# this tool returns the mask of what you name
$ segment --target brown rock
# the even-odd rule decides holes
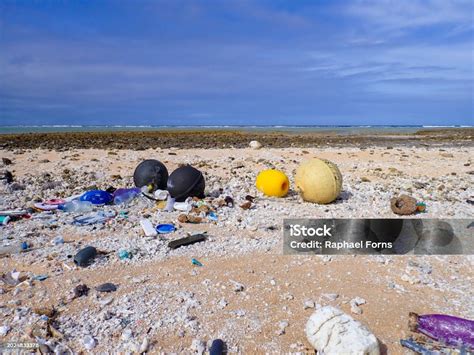
[[[411,215],[415,213],[417,208],[416,205],[416,201],[417,200],[412,197],[406,195],[402,195],[398,197],[393,197],[390,201],[391,208],[394,213],[400,215]]]
[[[247,210],[251,208],[252,204],[250,201],[247,201],[240,205],[240,206],[242,209]]]

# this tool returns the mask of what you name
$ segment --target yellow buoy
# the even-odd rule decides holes
[[[301,195],[304,200],[320,204],[326,204],[335,200],[341,192],[342,184],[342,176],[337,166],[333,163],[323,159],[313,158],[304,162],[297,168],[295,176],[295,184]]]
[[[264,193],[264,194],[268,196],[283,197],[287,195],[289,188],[289,181],[287,176],[282,172],[278,170],[264,170],[259,173],[256,180],[256,185],[257,189]]]

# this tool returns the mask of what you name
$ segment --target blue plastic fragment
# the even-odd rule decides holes
[[[411,339],[401,339],[400,342],[401,345],[413,351],[422,355],[435,355],[436,353],[427,349],[413,340]]]
[[[22,250],[27,250],[28,248],[29,247],[27,242],[22,242],[21,247]]]
[[[156,231],[160,234],[165,234],[174,232],[176,229],[174,225],[172,224],[160,224],[156,226]]]
[[[130,259],[131,259],[132,256],[130,252],[126,250],[120,250],[118,254],[118,255],[121,260]]]
[[[48,275],[42,274],[38,275],[37,275],[33,277],[33,279],[39,281],[43,281],[47,279],[48,277]]]
[[[202,267],[203,265],[202,263],[197,260],[198,259],[193,258],[191,261],[193,265],[199,266]]]
[[[88,201],[92,203],[92,204],[99,205],[106,204],[111,202],[113,198],[111,194],[105,191],[99,190],[92,190],[84,193],[80,198],[81,201]]]
[[[213,212],[211,212],[213,211],[209,212],[208,217],[208,219],[215,221],[219,220],[218,219],[217,215]]]

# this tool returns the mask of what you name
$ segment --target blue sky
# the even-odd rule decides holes
[[[210,1],[71,1],[15,1],[1,0],[0,5],[0,124],[7,124],[257,124],[423,124],[427,125],[474,124],[474,70],[473,66],[474,26],[474,2],[470,0],[284,1]]]

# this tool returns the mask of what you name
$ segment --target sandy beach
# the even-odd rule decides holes
[[[41,213],[11,222],[0,229],[3,246],[27,241],[32,247],[30,251],[0,258],[1,274],[16,270],[28,279],[16,287],[0,282],[0,312],[2,323],[10,328],[2,341],[33,341],[32,335],[41,333],[45,326],[37,308],[55,308],[54,326],[58,333],[45,336],[54,345],[77,352],[85,351],[84,338],[89,335],[97,342],[94,352],[139,352],[144,345],[152,353],[198,352],[215,338],[223,338],[231,352],[293,353],[314,351],[306,339],[304,328],[307,320],[316,307],[327,305],[337,306],[367,326],[378,338],[383,353],[405,354],[398,341],[410,335],[407,325],[409,312],[449,314],[474,319],[474,301],[472,293],[474,257],[470,256],[296,256],[282,255],[282,222],[284,218],[372,218],[376,217],[399,218],[390,210],[390,197],[406,193],[427,204],[427,211],[414,218],[472,218],[474,214],[474,150],[472,128],[448,131],[431,131],[409,136],[341,136],[328,134],[242,133],[184,133],[82,134],[0,135],[0,157],[12,160],[0,167],[13,173],[14,183],[0,185],[0,210],[30,208],[34,202],[71,196],[92,189],[133,187],[133,170],[143,159],[159,159],[171,171],[183,164],[189,164],[201,170],[205,176],[207,196],[232,196],[236,206],[217,208],[217,221],[205,220],[198,224],[178,223],[178,212],[165,212],[145,197],[138,197],[126,206],[103,206],[95,209],[115,211],[116,216],[103,225],[79,226],[71,224],[74,214],[63,212]],[[294,174],[296,166],[309,157],[325,158],[336,163],[343,176],[343,191],[336,201],[327,205],[305,203],[294,189]],[[290,194],[284,198],[264,197],[255,187],[256,173],[267,168],[281,169],[290,178]],[[154,224],[173,223],[177,228],[176,232],[157,238],[145,238],[138,222],[144,216]],[[86,244],[105,252],[86,268],[75,266],[71,257]],[[168,241],[197,232],[207,232],[209,238],[204,242],[173,250],[167,247]],[[119,288],[113,293],[100,293],[93,288],[105,282],[114,283]],[[88,296],[71,297],[74,287],[85,283],[90,289]],[[351,299],[364,298],[360,314],[351,312]],[[239,207],[247,195],[255,196],[253,208],[246,210]],[[258,140],[264,146],[257,150],[248,147],[250,140]],[[121,260],[118,254],[122,250],[130,251],[132,258]],[[58,236],[64,237],[65,244],[54,245],[50,242]],[[193,266],[191,258],[199,260],[204,266]],[[44,281],[34,280],[36,275],[48,275]]]

